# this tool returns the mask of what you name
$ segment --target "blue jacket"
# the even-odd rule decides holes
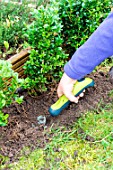
[[[108,17],[104,20],[96,30],[89,38],[74,54],[69,62],[64,66],[64,70],[65,72],[70,78],[79,80],[88,74],[92,72],[94,68],[107,58],[113,55],[113,12],[111,12]]]

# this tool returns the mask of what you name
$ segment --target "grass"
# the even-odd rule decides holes
[[[21,157],[19,161],[9,165],[7,169],[16,170],[71,170],[112,170],[113,168],[113,112],[113,104],[111,103],[104,106],[104,107],[99,105],[98,109],[93,111],[89,111],[87,112],[80,118],[78,120],[70,129],[66,129],[65,127],[57,128],[59,129],[53,129],[52,126],[49,130],[48,136],[53,136],[50,142],[46,144],[45,148],[43,149],[38,149],[38,148],[30,154]],[[113,96],[113,91],[111,91],[110,96]],[[6,166],[2,165],[1,169],[2,169]],[[45,129],[45,133],[47,133],[46,131]]]

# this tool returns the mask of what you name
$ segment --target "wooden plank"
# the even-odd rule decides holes
[[[20,66],[16,69],[14,71],[18,73],[22,71],[23,70],[25,70],[23,68],[24,64]]]
[[[24,64],[25,64],[25,63],[29,57],[27,55],[26,57],[16,63],[12,65],[12,69],[15,70],[20,66]]]
[[[26,49],[15,55],[8,59],[7,61],[9,61],[12,65],[19,61],[30,54],[29,53],[30,48],[29,48],[27,49]]]
[[[26,49],[21,51],[21,52],[13,56],[6,61],[9,61],[12,65],[12,69],[16,72],[18,73],[18,77],[20,78],[24,78],[27,76],[24,74],[24,70],[23,67],[25,63],[29,57],[29,51],[31,48],[30,47]],[[10,85],[12,78],[8,78],[7,80],[6,78],[6,84],[9,85]]]
[[[24,74],[24,69],[17,74],[19,74],[19,78],[21,78]]]

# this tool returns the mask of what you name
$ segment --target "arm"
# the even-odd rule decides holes
[[[97,29],[89,38],[74,54],[69,62],[65,65],[64,70],[65,72],[59,84],[57,91],[59,97],[64,94],[68,97],[70,101],[76,102],[77,100],[72,94],[71,92],[73,87],[73,84],[78,80],[82,78],[93,71],[94,68],[107,58],[113,55],[113,12],[111,12],[107,18],[103,21]]]

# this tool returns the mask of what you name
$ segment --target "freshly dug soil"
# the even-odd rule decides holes
[[[108,74],[106,74],[102,72],[98,72],[90,75],[88,76],[95,80],[95,86],[87,89],[84,97],[80,99],[78,104],[71,103],[59,116],[55,117],[51,117],[48,112],[48,108],[57,100],[56,87],[52,90],[40,95],[35,97],[31,96],[26,92],[23,92],[24,97],[24,101],[21,105],[15,104],[13,104],[9,107],[4,109],[4,112],[9,114],[9,118],[8,125],[5,127],[0,127],[0,154],[4,155],[9,157],[11,162],[17,159],[22,154],[20,154],[23,147],[27,146],[31,148],[31,150],[32,150],[38,147],[44,147],[45,143],[49,141],[49,139],[48,135],[44,133],[44,126],[38,124],[37,119],[38,116],[42,115],[46,117],[47,121],[45,126],[46,130],[47,131],[50,127],[55,128],[62,127],[60,126],[64,126],[67,128],[74,124],[73,123],[77,121],[78,118],[82,116],[85,112],[86,111],[90,109],[95,109],[99,106],[97,105],[101,102],[104,103],[103,106],[107,104],[108,103],[112,102],[112,100],[108,94],[113,88],[113,84],[110,82]]]

